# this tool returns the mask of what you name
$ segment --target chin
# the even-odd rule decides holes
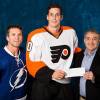
[[[21,44],[18,44],[14,45],[14,47],[18,48],[20,45]]]
[[[58,26],[58,23],[52,23],[51,25],[54,27]]]
[[[92,51],[96,49],[97,48],[89,48],[90,51]]]

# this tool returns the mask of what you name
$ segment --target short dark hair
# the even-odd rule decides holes
[[[94,29],[89,29],[84,33],[84,37],[87,36],[85,35],[89,33],[88,32],[94,33],[100,35],[98,31],[97,30],[93,28]]]
[[[22,32],[22,27],[20,25],[16,25],[12,24],[14,25],[10,25],[7,27],[6,36],[10,35],[9,34],[9,30],[12,28],[17,28],[21,30]]]
[[[88,33],[89,32],[91,32],[93,34],[97,34],[99,37],[100,40],[100,35],[98,31],[95,29],[91,29],[87,30],[84,34],[84,39],[85,37]]]
[[[62,14],[62,9],[60,5],[58,4],[50,4],[48,8],[47,14],[48,14],[50,9],[52,8],[56,8],[60,9],[61,16]]]

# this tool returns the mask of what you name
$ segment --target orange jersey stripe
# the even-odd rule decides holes
[[[30,38],[36,34],[43,33],[41,32],[45,32],[47,31],[43,28],[38,28],[40,29],[37,29],[29,33],[27,41],[28,42],[32,39]],[[72,27],[66,26],[61,26],[61,29],[63,30],[74,29]],[[46,25],[45,27],[47,27]]]
[[[78,47],[76,48],[75,49],[75,53],[81,52],[82,49]]]
[[[61,26],[62,30],[66,30],[73,29],[72,27],[68,26]]]
[[[43,28],[38,28],[40,29],[33,30],[33,31],[29,33],[27,41],[28,42],[32,39],[30,38],[36,34],[40,34],[39,33],[47,31]]]
[[[29,72],[34,78],[38,70],[46,66],[42,61],[36,61],[32,62],[29,57],[29,52],[27,50],[26,55],[26,65]]]

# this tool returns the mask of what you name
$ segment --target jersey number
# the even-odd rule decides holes
[[[32,50],[32,46],[33,46],[32,42],[28,42],[27,47],[27,51],[31,51]]]

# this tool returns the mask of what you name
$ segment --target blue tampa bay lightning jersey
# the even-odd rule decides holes
[[[19,53],[19,56],[18,57],[14,57],[9,50],[8,51],[6,46],[5,48],[1,49],[0,50],[0,100],[26,100],[24,99],[26,96],[26,91],[25,89],[27,77],[27,70],[25,68],[25,54],[24,50],[21,49]]]

